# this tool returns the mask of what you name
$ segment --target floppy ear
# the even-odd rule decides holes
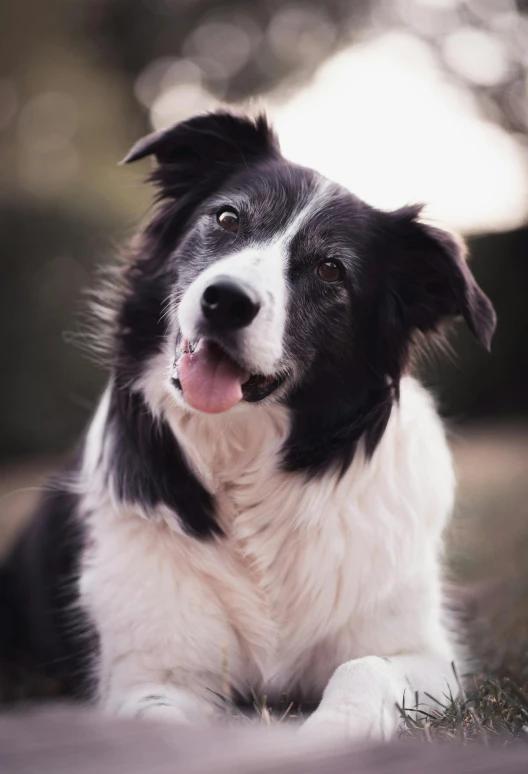
[[[254,120],[226,112],[217,112],[197,116],[167,129],[150,134],[137,142],[121,163],[127,164],[153,154],[158,162],[158,170],[153,173],[152,179],[170,190],[170,194],[180,194],[185,188],[215,177],[222,179],[239,166],[257,161],[266,157],[279,155],[278,142],[263,114]]]
[[[477,341],[484,347],[489,350],[496,323],[496,317],[492,304],[477,284],[466,262],[464,244],[449,233],[418,221],[420,207],[410,207],[388,214],[391,237],[389,244],[385,246],[385,258],[388,262],[390,291],[407,327],[425,332],[434,331],[445,318],[462,316]]]

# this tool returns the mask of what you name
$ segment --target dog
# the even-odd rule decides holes
[[[420,206],[383,213],[317,173],[284,160],[268,120],[220,111],[198,116],[140,140],[123,161],[127,164],[153,155],[157,208],[129,249],[107,292],[99,298],[111,353],[110,379],[74,463],[52,487],[2,569],[3,586],[9,602],[8,651],[68,676],[69,686],[90,685],[92,698],[108,713],[193,723],[215,718],[225,706],[219,696],[247,699],[251,692],[320,703],[301,728],[306,734],[389,738],[398,728],[401,704],[432,703],[458,691],[452,663],[458,658],[457,638],[445,609],[442,590],[442,535],[453,505],[455,481],[445,433],[432,398],[411,374],[416,346],[433,346],[450,320],[461,316],[478,342],[488,349],[496,323],[493,308],[468,269],[462,244],[450,234],[420,220]]]

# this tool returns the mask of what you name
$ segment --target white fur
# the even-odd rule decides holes
[[[260,310],[251,325],[239,331],[237,337],[238,341],[237,353],[241,362],[253,372],[273,374],[282,355],[282,343],[285,322],[287,289],[284,273],[287,257],[284,240],[278,240],[272,243],[248,248],[216,262],[200,274],[184,294],[179,306],[179,326],[184,338],[194,341],[200,338],[201,307],[200,302],[205,289],[220,277],[233,279],[250,287],[260,301]]]
[[[165,355],[142,386],[153,411],[164,413],[195,471],[214,496],[225,537],[203,542],[174,529],[175,514],[160,513],[158,520],[138,518],[138,509],[118,507],[91,463],[86,466],[82,485],[87,493],[97,488],[97,508],[85,507],[89,538],[80,580],[81,598],[100,634],[99,698],[109,711],[143,715],[151,712],[178,721],[208,715],[218,703],[213,692],[252,689],[270,695],[296,690],[307,697],[324,695],[320,706],[304,727],[311,733],[389,736],[398,724],[397,702],[414,705],[414,691],[426,691],[442,699],[452,685],[453,646],[442,618],[440,563],[442,532],[453,505],[454,477],[444,432],[429,395],[410,377],[402,379],[400,404],[394,408],[386,431],[370,462],[359,453],[343,478],[330,474],[309,482],[303,474],[287,474],[279,470],[279,450],[288,433],[290,419],[287,408],[272,404],[260,407],[243,405],[226,414],[206,416],[184,410],[167,391],[159,369],[168,367]],[[98,460],[105,401],[88,437],[87,460]]]

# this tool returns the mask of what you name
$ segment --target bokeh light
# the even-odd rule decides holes
[[[406,34],[392,33],[338,55],[321,69],[314,81],[290,100],[273,108],[273,116],[286,154],[295,161],[318,169],[330,178],[338,181],[372,204],[386,208],[394,208],[410,202],[426,202],[431,216],[468,232],[515,227],[525,219],[528,197],[526,152],[501,128],[483,119],[470,92],[447,83],[426,46]]]
[[[509,72],[510,62],[506,46],[498,36],[487,31],[479,30],[469,27],[461,27],[450,34],[445,40],[443,46],[443,51],[446,63],[466,79],[478,85],[487,86],[492,86],[504,81]]]
[[[335,41],[335,29],[323,7],[319,8],[315,7],[308,8],[291,5],[280,9],[272,19],[267,31],[270,47],[279,60],[304,64],[316,60],[330,52]]]

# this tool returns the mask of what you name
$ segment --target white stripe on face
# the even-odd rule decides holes
[[[200,338],[205,327],[201,307],[201,300],[207,287],[220,277],[229,279],[251,289],[260,300],[260,310],[249,326],[238,330],[231,338],[235,342],[236,350],[233,354],[240,363],[253,373],[273,376],[281,366],[288,299],[287,271],[289,258],[289,246],[293,238],[313,212],[320,208],[329,184],[323,180],[318,189],[307,204],[275,239],[249,246],[216,262],[201,273],[184,293],[178,309],[178,323],[183,337],[192,342]]]
[[[273,243],[260,246],[250,247],[227,257],[215,263],[199,275],[185,293],[179,307],[179,324],[183,337],[192,342],[199,338],[204,327],[201,309],[201,300],[205,289],[219,277],[228,278],[251,289],[260,300],[260,310],[249,327],[236,330],[236,344],[240,361],[254,373],[273,374],[282,355],[282,341],[284,329],[286,304],[286,288],[285,271],[287,254],[283,240],[278,240]]]

